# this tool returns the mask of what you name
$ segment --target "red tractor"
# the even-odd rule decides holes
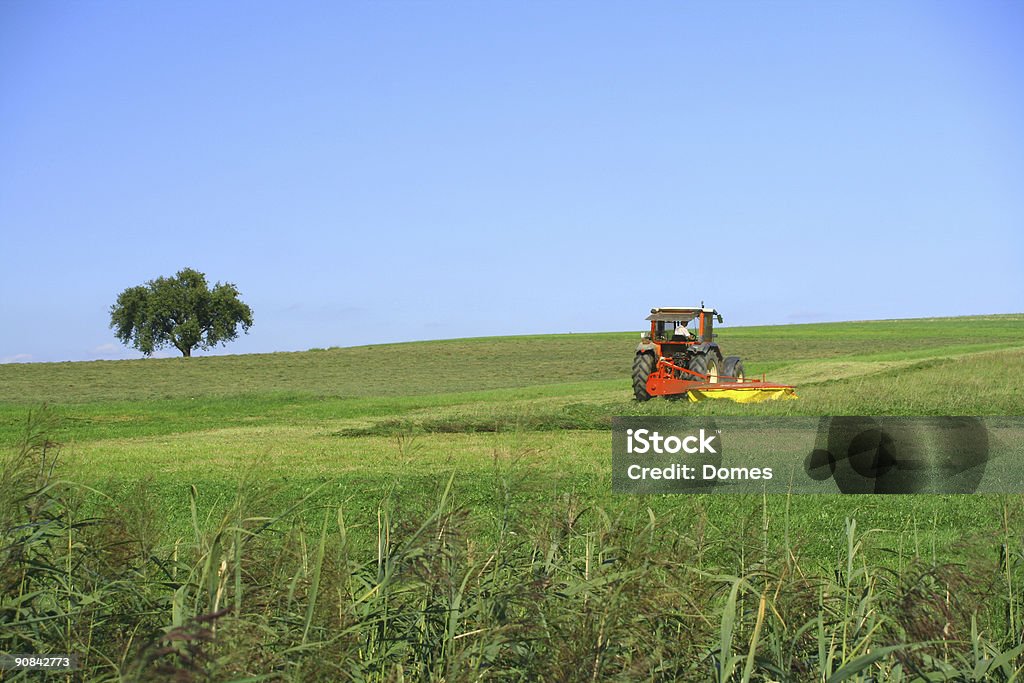
[[[688,394],[691,400],[700,400],[704,398],[727,398],[743,402],[749,402],[777,398],[796,398],[794,388],[788,385],[770,384],[762,380],[747,380],[741,359],[737,356],[723,356],[713,331],[714,322],[723,323],[722,316],[714,309],[704,307],[703,302],[700,307],[672,307],[654,308],[646,319],[651,322],[650,330],[643,333],[634,358],[632,376],[634,395],[638,401],[646,401],[653,396]],[[692,322],[694,329],[687,329]]]

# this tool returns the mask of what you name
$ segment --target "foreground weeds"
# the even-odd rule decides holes
[[[766,518],[743,538],[717,538],[712,522],[699,514],[684,524],[659,518],[638,499],[637,514],[613,514],[567,493],[551,501],[541,515],[525,518],[509,508],[496,539],[481,543],[472,532],[472,512],[456,503],[451,478],[438,483],[430,512],[410,515],[392,498],[383,498],[374,513],[351,519],[345,507],[321,507],[310,514],[315,492],[276,512],[244,488],[218,516],[200,514],[200,492],[193,487],[183,501],[192,519],[191,534],[168,543],[160,539],[143,490],[123,501],[110,501],[102,515],[85,516],[83,499],[101,494],[57,479],[57,446],[45,437],[52,427],[38,415],[29,422],[23,444],[0,464],[0,651],[11,653],[74,653],[81,661],[71,680],[467,681],[472,680],[772,681],[915,680],[1011,681],[1024,670],[1022,651],[1024,559],[1013,508],[1005,505],[1003,525],[976,548],[970,565],[946,565],[911,554],[899,558],[900,571],[878,568],[865,558],[874,535],[849,518],[843,530],[845,548],[827,571],[811,570],[799,561],[799,538],[769,547]],[[372,552],[352,540],[357,527],[377,535]],[[27,681],[37,673],[6,671],[2,678]],[[517,484],[512,468],[495,495]],[[735,562],[712,561],[731,552]]]

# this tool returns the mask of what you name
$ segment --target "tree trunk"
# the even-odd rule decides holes
[[[183,357],[187,357],[186,358],[191,356],[191,347],[186,347],[184,348],[180,348],[181,351],[183,355]]]

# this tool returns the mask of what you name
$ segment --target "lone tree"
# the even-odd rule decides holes
[[[186,357],[190,357],[193,348],[209,349],[220,343],[226,343],[237,338],[239,325],[247,333],[252,324],[252,310],[239,299],[239,292],[234,284],[217,282],[211,290],[203,273],[186,267],[171,278],[161,277],[123,291],[111,309],[111,327],[120,341],[141,351],[149,357],[156,349],[166,346],[174,346]]]

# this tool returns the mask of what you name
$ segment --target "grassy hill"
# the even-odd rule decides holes
[[[1024,315],[880,321],[718,329],[721,347],[744,358],[748,374],[796,384],[801,400],[751,405],[632,400],[629,374],[637,332],[463,339],[270,354],[0,366],[0,440],[6,496],[0,511],[26,529],[17,481],[37,481],[47,468],[25,469],[24,447],[28,415],[45,403],[52,416],[31,427],[64,444],[54,476],[72,481],[66,535],[46,547],[70,549],[54,566],[95,551],[147,586],[137,594],[154,596],[145,614],[200,615],[232,599],[241,627],[223,654],[242,673],[262,673],[224,653],[255,651],[254,633],[268,629],[285,643],[268,655],[284,679],[315,680],[281,654],[316,636],[312,654],[354,638],[350,657],[376,665],[376,675],[325,673],[322,680],[393,678],[395,662],[417,662],[415,638],[435,639],[480,665],[488,651],[528,679],[557,664],[572,672],[571,653],[527,642],[554,619],[581,638],[595,638],[592,609],[637,610],[679,629],[649,636],[640,623],[618,624],[630,657],[653,647],[698,679],[708,676],[708,652],[764,648],[755,635],[758,594],[778,590],[771,606],[791,622],[802,608],[821,617],[822,648],[837,657],[831,665],[804,652],[806,671],[833,671],[900,631],[906,639],[926,641],[935,634],[909,635],[897,617],[846,641],[828,629],[869,617],[852,609],[825,614],[822,589],[862,604],[862,588],[886,603],[865,606],[886,615],[909,594],[895,577],[912,568],[937,596],[948,594],[953,576],[937,568],[957,565],[996,582],[966,602],[975,607],[1000,595],[1002,616],[976,613],[996,634],[1024,626],[1024,602],[1015,597],[1024,574],[1020,496],[615,496],[610,493],[610,418],[615,415],[1023,415]],[[428,607],[442,578],[451,598],[459,583],[475,607],[450,626],[451,599],[441,619]],[[389,609],[374,599],[391,580],[417,598],[391,617],[359,609]],[[407,649],[399,651],[364,636],[389,618]],[[793,628],[769,616],[764,633],[803,653]],[[116,631],[106,635],[126,660],[146,665]],[[898,657],[871,663],[877,676],[897,680]],[[739,640],[723,643],[722,617],[732,610]],[[700,648],[667,654],[682,628]],[[662,592],[658,606],[623,588],[632,584]],[[744,609],[719,592],[722,584],[754,601]],[[402,557],[404,578],[386,578],[391,554]],[[947,619],[968,638],[970,610]],[[159,615],[148,621],[151,641],[159,644]],[[483,644],[466,635],[476,628],[493,635]],[[529,665],[514,652],[530,652],[542,658]],[[495,610],[506,610],[511,627],[498,624]],[[506,594],[503,608],[486,601]],[[531,602],[553,611],[534,615]],[[117,539],[111,550],[100,539]]]
[[[353,449],[373,453],[386,464],[395,438],[419,438],[423,474],[429,457],[460,458],[460,467],[479,465],[479,454],[512,437],[528,444],[523,448],[562,452],[565,443],[584,469],[598,473],[606,466],[607,432],[612,415],[833,415],[856,414],[935,415],[1020,415],[1024,410],[1024,314],[963,318],[901,320],[720,329],[719,341],[727,353],[743,356],[750,376],[765,372],[771,379],[797,384],[800,400],[742,406],[723,401],[695,404],[658,399],[640,404],[632,399],[629,375],[636,333],[583,334],[463,339],[272,354],[0,366],[0,444],[13,445],[23,436],[26,414],[45,403],[61,418],[55,432],[74,461],[89,462],[75,473],[91,482],[125,473],[177,483],[177,476],[233,481],[240,463],[260,463],[254,471],[303,477],[349,468]],[[370,474],[375,471],[365,457],[354,470]],[[540,458],[537,467],[550,469],[550,462]]]
[[[20,404],[46,402],[65,404],[125,400],[216,397],[281,393],[319,397],[415,396],[553,384],[619,380],[626,384],[638,333],[605,333],[481,338],[364,346],[302,352],[123,361],[15,364],[0,366],[0,402]],[[718,328],[719,342],[729,355],[741,355],[751,374],[772,371],[774,379],[811,381],[840,379],[850,372],[845,363],[858,363],[857,375],[886,370],[884,363],[952,359],[967,353],[1024,348],[1024,314],[1010,315],[813,324],[760,327]]]
[[[272,491],[279,504],[327,482],[326,501],[345,500],[368,512],[388,493],[401,492],[406,505],[425,510],[438,480],[454,470],[463,475],[456,484],[490,536],[499,501],[492,496],[497,474],[513,468],[522,481],[512,495],[530,506],[568,489],[595,503],[621,505],[622,499],[608,495],[609,429],[612,415],[1019,415],[1024,413],[1024,314],[964,318],[901,320],[720,329],[719,341],[728,353],[743,355],[749,375],[767,371],[771,379],[796,383],[801,400],[748,405],[720,401],[697,404],[659,399],[640,404],[632,399],[629,371],[637,333],[584,334],[463,339],[272,354],[0,366],[0,443],[11,447],[23,437],[27,412],[46,403],[59,419],[50,434],[63,443],[66,476],[120,496],[144,480],[154,508],[163,510],[170,536],[192,523],[184,498],[190,484],[200,486],[200,505],[213,509],[233,496],[241,482]],[[789,508],[839,527],[851,509],[872,509],[874,522],[894,538],[903,532],[908,515],[940,515],[949,521],[936,531],[946,541],[975,526],[980,508],[991,509],[991,500],[962,500],[954,509],[927,497],[885,503],[848,499],[830,500],[826,506],[801,500]],[[682,510],[694,501],[672,496],[653,498],[655,509]],[[825,560],[834,541],[820,536],[807,541],[812,555]],[[721,495],[701,505],[731,507]]]
[[[604,428],[612,415],[697,413],[748,414],[947,414],[980,415],[1021,414],[1024,349],[1024,314],[963,318],[905,320],[720,329],[719,341],[728,354],[743,356],[749,376],[768,372],[770,379],[797,384],[801,401],[753,406],[713,405],[685,406],[660,399],[640,406],[631,400],[629,370],[637,334],[623,333],[506,337],[408,343],[287,353],[95,362],[0,365],[0,444],[18,439],[25,410],[46,402],[66,417],[63,438],[82,441],[242,427],[311,426],[392,434],[401,431],[496,431],[515,424],[531,429]]]

